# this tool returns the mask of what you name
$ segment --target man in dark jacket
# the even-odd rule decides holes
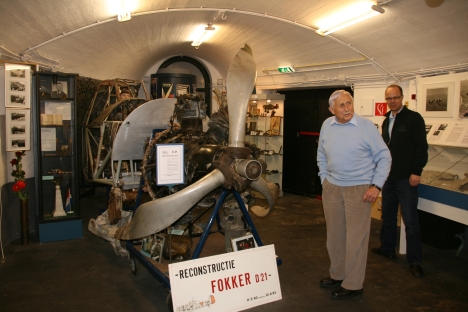
[[[385,92],[385,99],[390,110],[387,114],[382,126],[382,137],[389,148],[392,156],[392,163],[389,176],[382,189],[382,218],[383,222],[380,236],[381,242],[380,248],[372,248],[371,251],[376,254],[394,259],[397,236],[397,222],[398,204],[400,204],[402,217],[406,228],[407,257],[412,275],[416,277],[423,277],[424,273],[422,267],[422,247],[417,207],[418,201],[418,184],[420,183],[422,171],[428,160],[428,146],[426,136],[424,120],[419,113],[410,110],[403,105],[403,95],[402,88],[397,85],[390,85]]]

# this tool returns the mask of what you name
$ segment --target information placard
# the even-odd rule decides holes
[[[165,185],[184,184],[184,144],[156,144],[156,157],[157,167],[156,171],[157,181],[157,185]]]
[[[239,311],[282,299],[277,267],[274,245],[260,247],[177,263],[169,264],[169,272],[173,305],[173,311],[189,311],[196,310],[201,312],[205,310],[210,312],[219,311]]]

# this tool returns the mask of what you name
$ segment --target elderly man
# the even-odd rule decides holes
[[[320,134],[317,158],[320,176],[323,188],[322,198],[327,230],[327,248],[331,263],[329,272],[331,276],[320,281],[320,286],[325,288],[340,287],[332,292],[332,298],[339,299],[346,299],[362,293],[367,259],[371,217],[371,204],[377,198],[390,170],[391,162],[390,152],[376,128],[372,122],[354,113],[353,99],[350,93],[344,90],[337,90],[329,98],[329,109],[334,116],[324,121]]]

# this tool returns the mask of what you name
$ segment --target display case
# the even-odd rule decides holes
[[[33,124],[35,131],[34,141],[35,147],[35,173],[37,190],[39,242],[45,242],[82,238],[82,225],[79,206],[77,154],[76,95],[76,74],[50,73],[39,72],[34,75],[33,104]]]
[[[444,146],[430,145],[428,151],[429,155],[428,162],[423,171],[421,178],[421,183],[427,185],[451,191],[468,194],[468,149],[464,148],[448,147]]]
[[[285,96],[281,94],[253,94],[250,98],[247,116],[246,131],[246,141],[254,145],[259,149],[258,153],[260,159],[264,160],[267,166],[263,171],[263,176],[267,181],[278,184],[280,188],[280,197],[282,195],[283,145],[283,128],[284,106],[284,100]]]

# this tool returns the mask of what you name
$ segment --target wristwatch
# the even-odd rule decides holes
[[[378,186],[374,184],[372,184],[371,187],[374,187],[380,191],[381,191],[381,188]]]

